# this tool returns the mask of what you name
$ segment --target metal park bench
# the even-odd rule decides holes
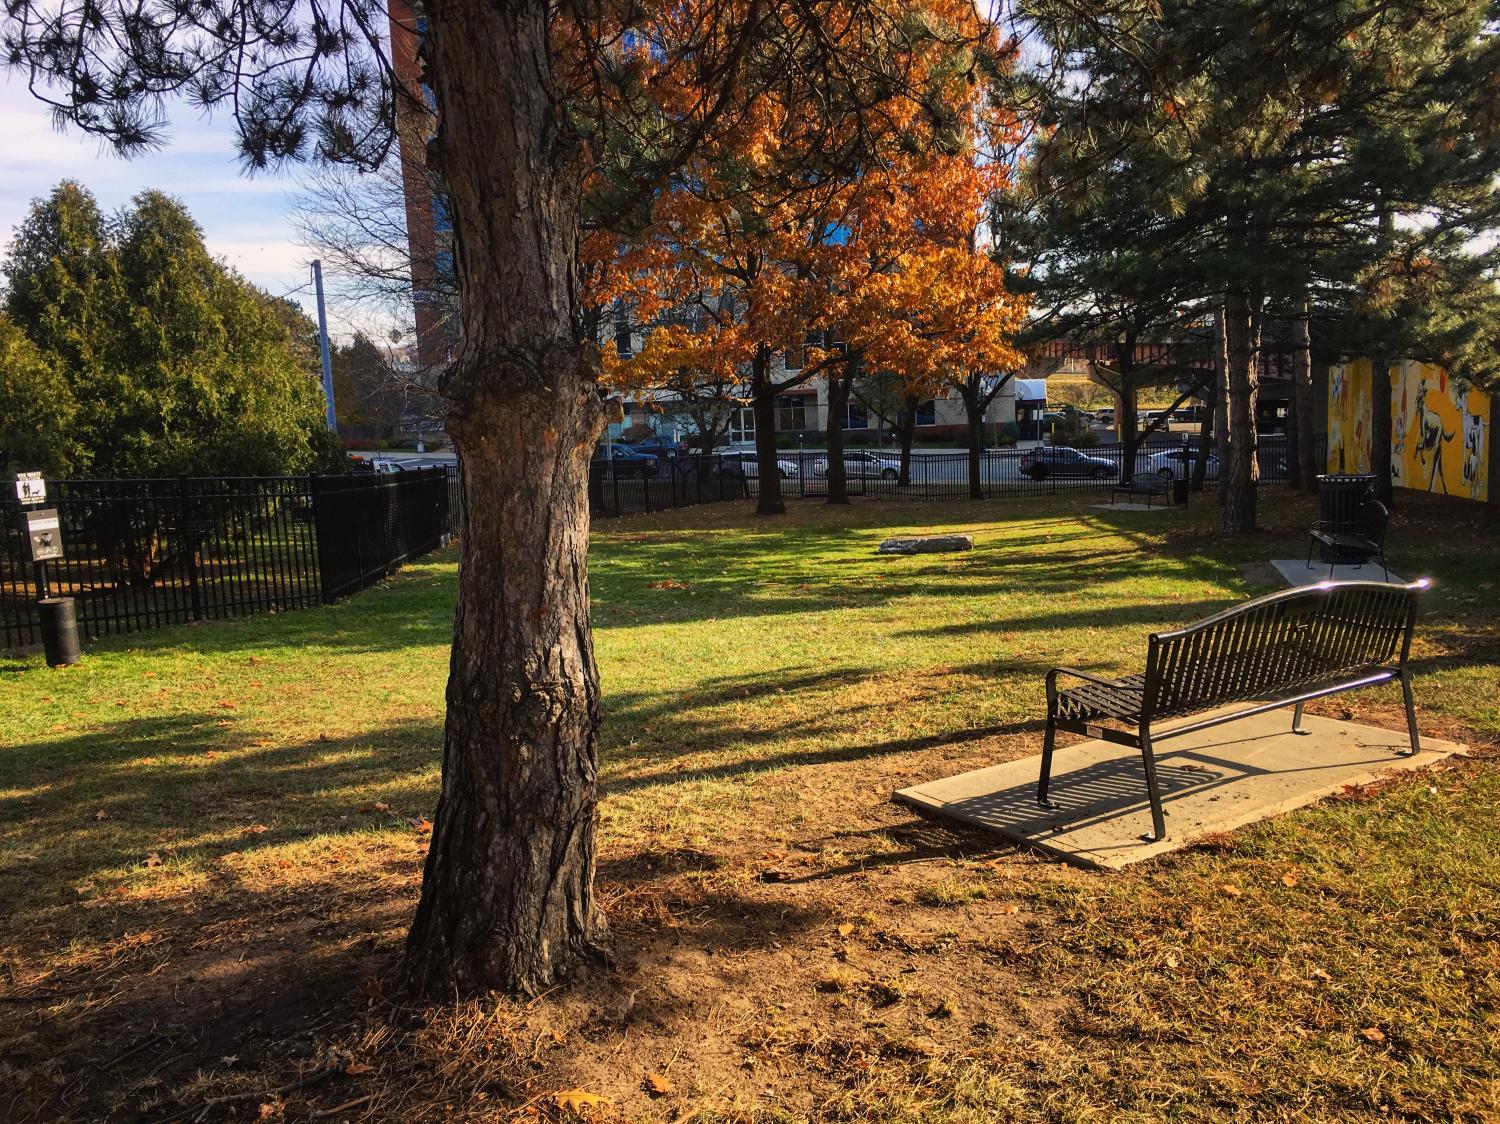
[[[1349,519],[1343,520],[1321,520],[1314,523],[1310,531],[1307,567],[1313,569],[1313,549],[1321,544],[1332,577],[1336,564],[1345,563],[1361,566],[1372,558],[1380,559],[1384,578],[1390,579],[1384,553],[1384,545],[1390,514],[1381,502],[1370,499],[1361,503]]]
[[[1143,472],[1133,476],[1125,483],[1117,485],[1112,489],[1110,503],[1114,504],[1116,495],[1123,493],[1128,497],[1144,495],[1147,499],[1147,505],[1150,506],[1153,498],[1157,495],[1169,500],[1173,482],[1171,477],[1155,472]]]
[[[1145,673],[1113,680],[1070,668],[1054,668],[1045,676],[1048,710],[1037,799],[1046,808],[1056,731],[1067,730],[1140,750],[1156,840],[1167,837],[1153,749],[1162,741],[1293,704],[1292,730],[1300,734],[1303,706],[1310,700],[1399,679],[1403,692],[1411,755],[1420,750],[1408,662],[1418,596],[1430,583],[1425,579],[1407,585],[1369,581],[1327,582],[1263,596],[1179,630],[1150,635]],[[1252,706],[1161,730],[1158,723],[1252,700]],[[1058,690],[1059,676],[1079,679],[1081,686]],[[1107,720],[1129,728],[1122,730],[1099,724]]]

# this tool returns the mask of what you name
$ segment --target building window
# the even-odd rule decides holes
[[[777,429],[783,431],[803,430],[807,428],[806,403],[806,396],[782,396],[777,399]]]
[[[935,400],[929,399],[917,406],[915,424],[919,426],[931,426],[936,424]]]
[[[869,428],[869,414],[864,404],[855,401],[851,401],[846,404],[845,413],[845,429],[856,430]]]
[[[728,433],[730,441],[737,444],[744,443],[753,443],[755,436],[755,424],[753,407],[741,407],[734,410],[731,414]]]

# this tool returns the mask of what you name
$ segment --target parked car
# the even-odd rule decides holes
[[[640,452],[648,452],[657,456],[673,457],[681,454],[686,451],[686,447],[682,442],[672,438],[654,434],[634,443],[630,447]]]
[[[1105,426],[1113,426],[1115,419],[1115,412],[1113,408],[1105,407],[1094,412],[1094,419]]]
[[[722,454],[718,458],[718,466],[712,474],[731,477],[757,479],[759,475],[758,458],[754,452],[734,452]],[[781,476],[785,478],[796,478],[799,474],[797,461],[786,459],[778,459],[777,464]]]
[[[900,464],[899,458],[865,451],[850,451],[843,454],[846,478],[878,478],[895,481],[899,476]],[[825,456],[811,463],[810,474],[822,479],[828,475],[829,461]]]
[[[1173,477],[1191,476],[1198,459],[1198,450],[1189,448],[1178,448],[1168,451],[1154,454],[1145,458],[1143,471],[1155,472],[1162,476]],[[1219,474],[1219,464],[1215,455],[1210,453],[1206,462],[1205,479],[1216,480]]]
[[[1113,462],[1104,458],[1087,455],[1074,448],[1063,446],[1054,446],[1030,450],[1021,456],[1018,471],[1036,481],[1050,476],[1063,477],[1081,477],[1104,479],[1116,474],[1118,470]]]
[[[596,449],[595,462],[601,463],[617,473],[643,473],[654,476],[659,466],[658,457],[652,453],[638,451],[630,445],[619,443],[603,443]]]

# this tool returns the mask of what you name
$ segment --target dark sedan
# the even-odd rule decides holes
[[[1053,446],[1030,450],[1022,455],[1018,471],[1034,480],[1039,480],[1049,477],[1078,477],[1105,479],[1118,474],[1118,468],[1113,462],[1105,458],[1087,455],[1074,448]]]
[[[655,475],[659,466],[658,456],[650,453],[637,451],[629,445],[614,443],[599,446],[595,454],[594,463],[602,470],[612,472],[618,475]]]

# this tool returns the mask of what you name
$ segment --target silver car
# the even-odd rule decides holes
[[[1190,477],[1198,461],[1198,449],[1177,448],[1168,451],[1154,454],[1144,459],[1145,471],[1154,472],[1162,476],[1175,478],[1186,476]],[[1205,480],[1217,480],[1219,473],[1219,464],[1215,455],[1210,453],[1206,462]]]
[[[850,451],[843,454],[846,478],[877,478],[894,481],[899,477],[900,463],[898,458],[865,451]],[[810,469],[811,475],[820,478],[827,477],[830,461],[825,457],[813,462]]]
[[[718,467],[713,471],[715,475],[734,476],[750,479],[758,479],[759,473],[757,454],[751,452],[724,453],[718,457]],[[786,459],[777,459],[777,466],[783,478],[796,478],[800,475],[797,461]]]

